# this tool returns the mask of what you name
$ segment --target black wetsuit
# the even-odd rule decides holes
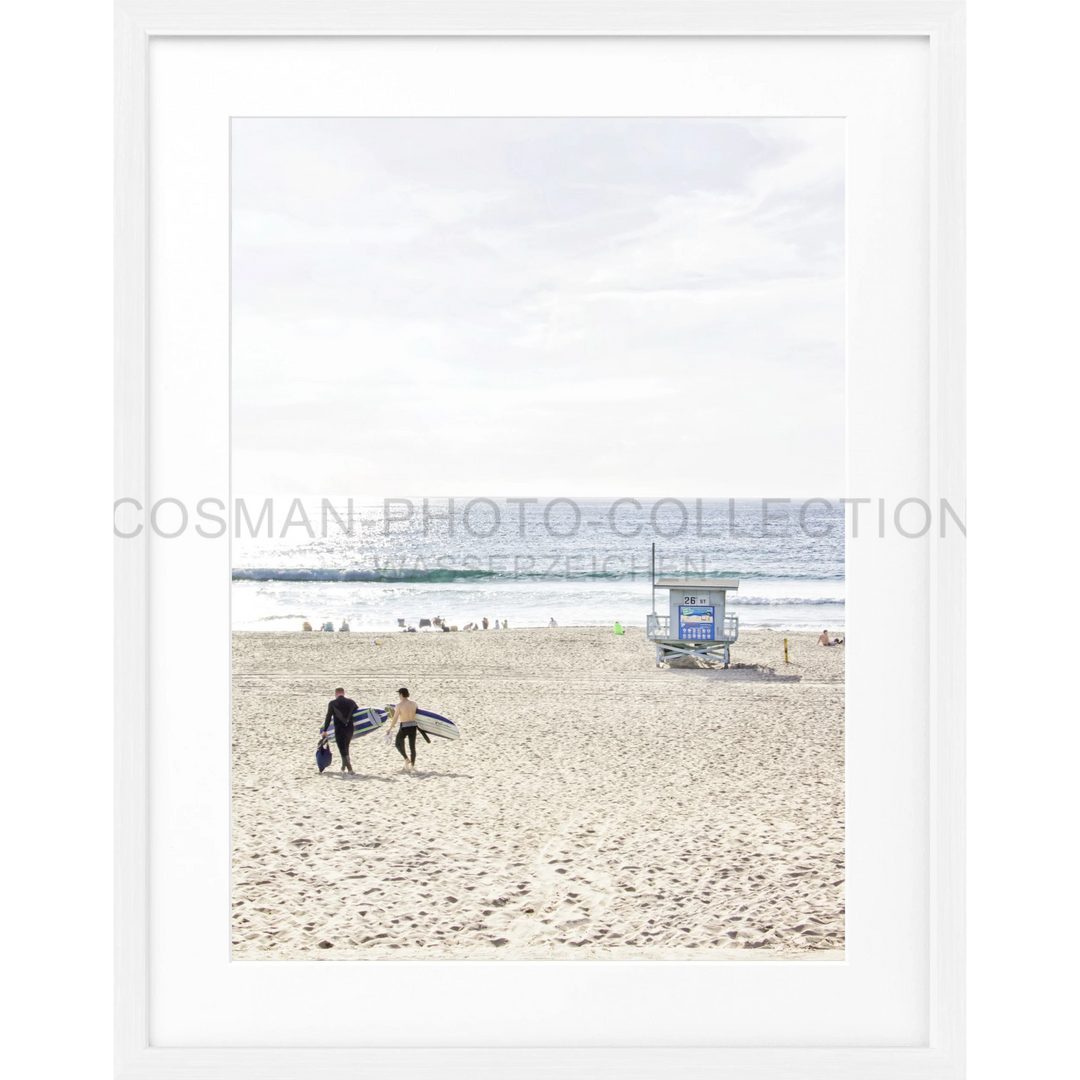
[[[349,698],[342,696],[334,699],[329,703],[325,720],[322,729],[324,734],[333,720],[335,732],[335,739],[343,766],[351,770],[351,761],[349,755],[349,749],[354,730],[353,715],[358,709],[357,704]]]
[[[411,763],[415,765],[416,757],[416,742],[417,726],[414,720],[399,725],[395,743],[396,747],[406,761],[410,763],[410,756],[406,753],[405,746],[406,738],[409,742],[409,751],[411,755]]]

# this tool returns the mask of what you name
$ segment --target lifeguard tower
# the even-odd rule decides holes
[[[739,589],[738,579],[706,579],[698,580],[663,578],[653,582],[653,611],[647,618],[647,637],[655,643],[657,667],[678,656],[688,656],[723,662],[726,668],[730,661],[730,645],[738,638],[738,617],[726,613],[726,593]],[[658,614],[656,610],[656,589],[668,589],[668,614]]]

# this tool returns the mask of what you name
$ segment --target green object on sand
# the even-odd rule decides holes
[[[614,632],[616,635],[620,635],[624,634],[624,629],[620,623],[617,620],[614,625]]]

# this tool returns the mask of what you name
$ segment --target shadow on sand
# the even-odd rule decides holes
[[[463,774],[430,770],[416,770],[410,773],[406,773],[401,769],[386,775],[356,773],[350,774],[343,774],[336,771],[328,770],[321,775],[331,779],[344,782],[369,781],[377,781],[391,783],[407,777],[424,778],[450,778],[473,779],[472,774]]]
[[[357,773],[345,774],[328,770],[323,775],[336,780],[345,782],[364,781],[373,781],[390,782],[394,778],[381,775]]]
[[[685,676],[695,676],[717,681],[731,682],[776,683],[796,683],[802,681],[802,676],[797,674],[777,674],[774,669],[752,665],[739,667],[718,668],[706,667],[672,666],[671,670]]]
[[[450,772],[444,772],[432,770],[418,770],[408,773],[400,772],[396,775],[400,777],[410,776],[418,778],[434,777],[445,778],[453,778],[472,779],[473,777],[469,774],[461,774]]]

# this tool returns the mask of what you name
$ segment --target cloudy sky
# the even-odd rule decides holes
[[[840,493],[844,478],[844,136],[842,120],[576,119],[244,119],[233,123],[233,482],[237,494],[468,495],[793,496]]]

